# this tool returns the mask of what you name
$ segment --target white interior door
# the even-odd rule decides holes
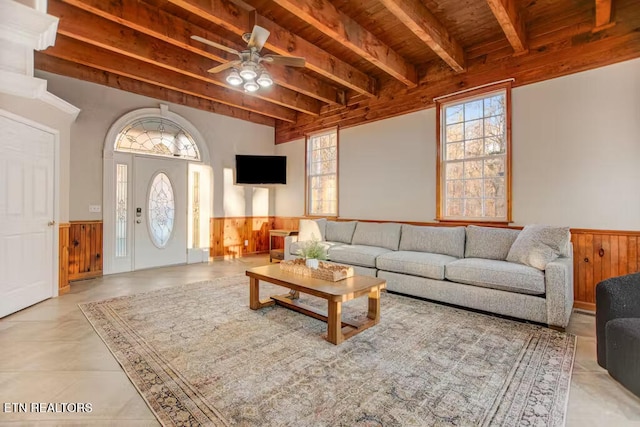
[[[179,160],[144,157],[136,156],[134,161],[135,179],[134,201],[132,210],[134,227],[134,270],[162,266],[187,263],[187,163]]]
[[[54,214],[54,173],[55,135],[0,114],[0,126],[3,136],[0,140],[0,318],[53,296],[54,282],[53,264],[54,250],[53,232],[58,228],[53,226]]]

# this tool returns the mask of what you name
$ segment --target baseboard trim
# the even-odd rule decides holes
[[[103,276],[103,272],[101,269],[100,271],[92,272],[87,272],[71,275],[69,277],[69,282],[89,279]]]
[[[596,307],[595,303],[584,302],[580,301],[574,301],[574,308],[577,309],[585,311],[594,312],[595,312],[596,308]]]
[[[224,255],[212,256],[211,259],[215,261],[217,261],[235,258],[241,258],[246,256],[253,255],[267,254],[270,252],[266,251],[261,251],[257,252],[250,252],[244,253],[239,256],[228,254],[230,255]]]

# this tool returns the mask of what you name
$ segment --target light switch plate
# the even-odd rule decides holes
[[[100,213],[101,211],[101,205],[89,205],[89,212],[94,213]]]

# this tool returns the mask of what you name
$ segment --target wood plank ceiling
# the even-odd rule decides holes
[[[56,45],[35,55],[36,68],[196,108],[275,127],[277,143],[304,137],[307,133],[333,126],[345,127],[432,107],[434,97],[512,77],[515,87],[621,61],[640,56],[640,0],[204,0],[48,0],[48,12],[60,18]],[[271,31],[262,53],[305,57],[305,68],[266,64],[275,85],[250,94],[226,82],[227,71],[212,75],[207,69],[238,58],[233,54],[190,39],[196,35],[240,51],[246,47],[241,34],[250,32],[255,24]]]

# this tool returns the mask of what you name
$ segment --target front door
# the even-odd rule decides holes
[[[133,218],[134,232],[134,269],[136,270],[168,265],[182,264],[187,262],[187,162],[178,160],[135,156],[134,162],[135,177],[134,182]]]
[[[0,318],[53,296],[54,283],[53,260],[54,254],[53,241],[54,223],[54,164],[55,138],[53,134],[0,114],[0,128],[4,134],[0,142]]]

